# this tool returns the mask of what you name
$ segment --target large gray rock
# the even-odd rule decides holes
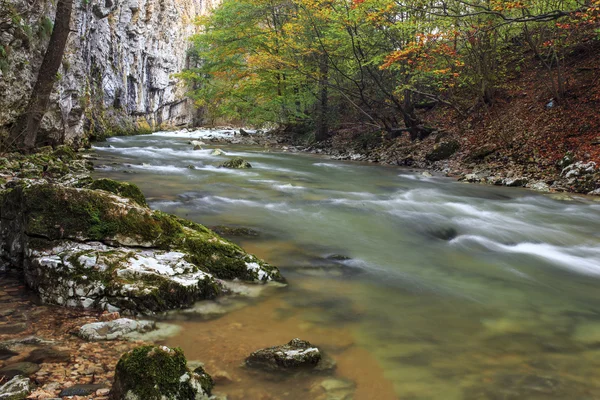
[[[82,338],[89,341],[112,340],[126,338],[133,333],[145,333],[156,329],[156,323],[153,321],[139,321],[123,318],[111,321],[91,323],[83,325],[77,334]]]
[[[31,383],[28,377],[20,376],[16,376],[1,386],[0,387],[0,400],[23,400],[27,398],[32,389]]]
[[[138,347],[123,355],[116,366],[114,383],[110,395],[110,400],[178,400],[185,399],[204,400],[209,398],[213,385],[212,379],[200,366],[193,371],[188,366],[183,352],[179,348],[173,349],[163,346],[151,346]]]
[[[118,196],[103,190],[95,190],[40,183],[18,186],[0,196],[0,260],[6,265],[23,270],[26,283],[39,294],[43,302],[82,308],[129,311],[135,313],[150,313],[189,306],[198,300],[213,298],[225,291],[221,280],[238,280],[260,283],[282,279],[278,270],[217,235],[203,226],[141,206],[140,201]]]

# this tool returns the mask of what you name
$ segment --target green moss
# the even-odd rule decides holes
[[[104,190],[123,197],[133,200],[138,204],[142,206],[146,206],[148,205],[144,196],[140,189],[135,185],[131,183],[121,182],[116,181],[111,179],[101,178],[103,179],[98,179],[92,182],[89,188],[94,189]]]
[[[127,392],[132,391],[139,399],[150,400],[173,399],[194,399],[196,393],[189,381],[180,379],[185,374],[191,375],[182,350],[178,348],[167,350],[162,347],[150,345],[136,348],[122,356],[116,367],[114,384],[111,398],[116,399],[124,398]]]
[[[210,397],[211,393],[212,395],[212,390],[214,386],[214,381],[210,375],[204,370],[202,366],[198,366],[193,372],[197,375],[198,375],[198,380],[200,381],[201,385]]]
[[[109,290],[118,289],[124,284],[140,285],[143,289],[133,295],[135,302],[125,298],[116,299],[111,302],[119,307],[126,309],[133,309],[143,313],[148,312],[158,312],[173,309],[189,307],[199,299],[212,299],[216,297],[220,294],[220,289],[213,279],[208,277],[198,282],[198,287],[193,287],[179,285],[168,279],[160,275],[148,274],[136,275],[122,277],[124,276],[117,277],[113,275],[113,279],[106,285]],[[200,289],[201,296],[198,295],[197,288]]]
[[[69,146],[66,145],[62,145],[57,147],[53,154],[54,157],[59,158],[64,161],[71,161],[77,159],[77,155],[73,149]]]
[[[250,163],[242,158],[240,157],[234,157],[234,158],[221,164],[220,167],[236,169],[247,169],[252,167]]]

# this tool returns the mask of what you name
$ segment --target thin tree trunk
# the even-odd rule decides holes
[[[320,94],[318,116],[315,139],[318,141],[326,140],[329,136],[329,125],[328,120],[329,116],[328,103],[328,79],[329,67],[327,55],[321,55],[319,62],[319,88]]]
[[[50,97],[63,56],[70,30],[70,22],[73,4],[73,0],[58,0],[56,14],[52,34],[34,87],[26,110],[20,116],[11,130],[11,138],[14,146],[19,150],[30,152],[35,148],[38,131],[43,117],[48,108]]]

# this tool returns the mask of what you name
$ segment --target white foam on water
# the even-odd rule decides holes
[[[198,139],[223,138],[233,138],[235,132],[239,132],[239,128],[231,128],[229,129],[199,129],[191,131],[186,129],[177,131],[160,131],[152,133],[152,136],[175,138]],[[247,129],[243,129],[248,133],[253,134],[257,132],[255,130]]]
[[[171,165],[149,165],[151,164],[141,165],[129,164],[128,167],[135,169],[145,170],[147,171],[165,173],[186,173],[190,170],[187,168],[179,167]]]
[[[600,276],[600,248],[595,247],[579,246],[563,247],[545,243],[536,243],[524,242],[513,245],[508,245],[502,244],[481,236],[473,235],[463,235],[449,241],[452,245],[464,245],[470,242],[474,242],[494,252],[506,252],[524,254],[533,256],[539,259],[545,260],[555,265],[577,272],[589,275]]]
[[[319,163],[314,163],[311,165],[315,166],[333,168],[337,168],[342,169],[340,168],[348,167],[346,166],[341,164],[327,163],[321,162],[317,162]]]

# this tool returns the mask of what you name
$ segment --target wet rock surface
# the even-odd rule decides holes
[[[0,238],[4,241],[0,248],[0,269],[12,269],[24,273],[26,284],[38,293],[43,302],[79,308],[138,313],[150,313],[189,306],[198,300],[214,298],[224,292],[222,280],[238,280],[261,283],[282,279],[277,269],[260,260],[201,225],[148,208],[144,197],[137,186],[108,179],[90,180],[77,180],[81,185],[63,181],[74,167],[64,163],[64,169],[51,180],[37,176],[32,180],[13,179],[11,188],[3,191],[0,200]],[[0,325],[0,334],[17,333],[27,329],[23,322],[15,321]],[[46,158],[36,154],[30,160],[37,162],[58,160],[55,153]],[[77,161],[77,155],[64,149],[65,157]],[[6,173],[12,172],[5,166]]]
[[[306,341],[297,338],[284,345],[261,349],[254,352],[244,361],[247,367],[273,372],[295,372],[299,370],[303,370],[324,371],[333,369],[335,365],[331,360],[323,356],[321,351]]]

